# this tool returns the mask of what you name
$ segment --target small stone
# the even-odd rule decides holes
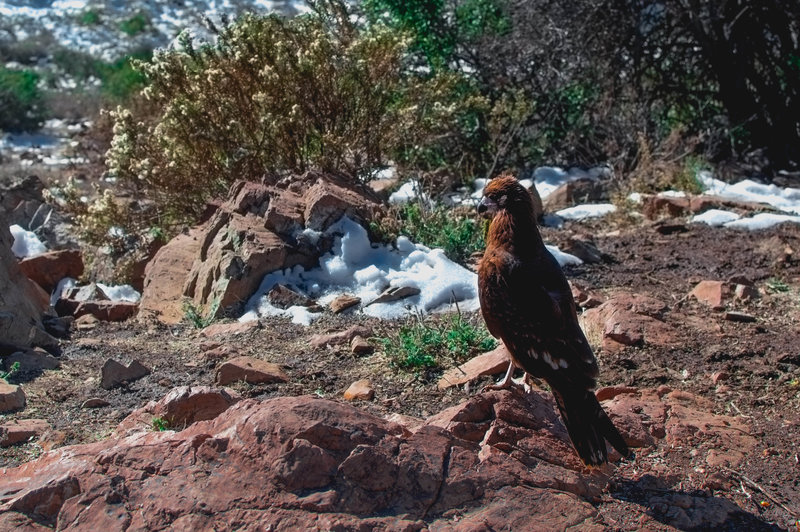
[[[170,387],[173,385],[172,380],[171,380],[167,378],[163,378],[158,381],[159,385],[163,387]]]
[[[697,284],[694,289],[689,293],[699,301],[706,304],[715,310],[720,310],[724,309],[724,300],[731,296],[731,285],[720,281],[716,281],[704,280]]]
[[[756,321],[756,317],[742,312],[733,311],[729,311],[724,314],[724,319],[728,321],[747,323],[754,322]]]
[[[734,291],[734,298],[738,300],[747,301],[758,299],[760,295],[757,288],[751,285],[745,284],[736,284]]]
[[[274,306],[282,309],[286,309],[293,306],[297,306],[310,307],[316,304],[314,300],[289,288],[285,285],[281,284],[277,284],[272,288],[268,294],[269,302]]]
[[[259,328],[259,323],[256,319],[251,321],[224,323],[219,323],[210,325],[201,330],[201,334],[208,338],[212,338],[220,336],[232,336],[247,333],[255,330]]]
[[[315,348],[321,348],[338,345],[349,344],[355,336],[361,336],[365,338],[373,336],[372,329],[362,326],[353,326],[344,331],[335,332],[315,335],[310,339],[310,345]]]
[[[361,298],[347,294],[343,294],[335,298],[329,305],[330,310],[334,313],[338,314],[361,303]]]
[[[107,406],[111,403],[101,398],[90,398],[82,403],[81,408],[98,408]]]
[[[584,286],[582,284],[570,281],[569,283],[574,300],[577,306],[586,309],[596,307],[603,303],[603,299],[590,291]]]
[[[96,317],[90,314],[84,314],[74,320],[74,326],[79,330],[92,330],[98,325],[99,321]]]
[[[49,451],[57,447],[63,446],[67,440],[67,436],[66,432],[58,430],[47,430],[42,434],[40,435],[37,444],[45,451]]]
[[[217,372],[217,384],[224,385],[239,381],[244,381],[250,384],[263,384],[282,383],[290,381],[288,377],[279,365],[262,360],[246,356],[242,356],[230,360],[221,365]]]
[[[603,262],[605,258],[604,254],[599,250],[593,242],[583,239],[575,237],[570,237],[563,251],[579,258],[585,263],[590,264]]]
[[[19,363],[19,371],[24,372],[40,372],[43,370],[50,370],[60,368],[60,361],[53,356],[46,352],[35,349],[20,351],[10,355],[4,359],[6,372],[16,363]]]
[[[375,394],[375,391],[369,380],[364,379],[352,383],[348,389],[344,393],[344,399],[349,401],[360,400],[365,400],[369,401],[373,399]]]
[[[446,371],[437,384],[438,390],[443,390],[450,387],[470,382],[482,376],[499,374],[507,370],[510,359],[510,355],[504,345],[502,344],[491,351],[477,356],[456,368]]]
[[[109,358],[105,362],[101,370],[101,387],[108,390],[126,382],[132,382],[150,374],[150,370],[134,359],[127,367],[115,360]]]
[[[378,303],[387,303],[403,299],[417,295],[421,292],[419,288],[408,286],[397,286],[393,287],[389,287],[375,299],[366,305],[367,306]]]
[[[725,371],[718,371],[713,373],[712,373],[711,377],[712,381],[715,385],[720,383],[729,379],[729,374]]]
[[[363,337],[359,335],[356,335],[351,342],[351,349],[352,353],[358,356],[368,355],[372,353],[374,350],[373,346]]]
[[[598,401],[603,401],[611,399],[619,395],[626,394],[630,394],[637,393],[638,389],[634,387],[626,386],[609,386],[598,389],[595,394]]]
[[[37,437],[50,428],[48,421],[41,419],[25,419],[21,420],[15,420],[4,423],[0,426],[0,447],[6,447],[29,440],[33,437]]]
[[[25,408],[26,402],[26,397],[24,392],[20,386],[8,384],[5,380],[0,379],[0,413],[4,413],[22,409]]]

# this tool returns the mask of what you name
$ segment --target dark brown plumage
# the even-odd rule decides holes
[[[502,176],[489,181],[478,211],[491,218],[486,249],[478,270],[481,309],[489,331],[504,342],[517,366],[533,376],[544,379],[551,387],[563,421],[576,450],[586,465],[599,465],[607,462],[606,440],[624,456],[629,456],[629,449],[593,394],[598,368],[593,352],[578,323],[574,301],[566,279],[558,263],[545,247],[535,222],[530,195],[513,176]]]

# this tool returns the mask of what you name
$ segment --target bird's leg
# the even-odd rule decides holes
[[[531,383],[536,381],[531,381],[532,377],[526,372],[520,379],[514,379],[513,374],[517,366],[514,361],[510,361],[507,371],[503,379],[499,383],[486,386],[482,391],[497,391],[511,388],[514,386],[522,386],[526,393],[530,393],[532,389]]]

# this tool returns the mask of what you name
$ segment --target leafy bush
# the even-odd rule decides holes
[[[92,76],[101,80],[101,92],[105,99],[111,102],[120,103],[126,102],[134,94],[143,88],[145,84],[145,75],[133,67],[132,60],[147,61],[152,57],[152,51],[144,50],[127,55],[111,63],[96,59],[89,55],[84,53],[64,48],[60,48],[54,52],[52,57],[53,63],[59,67],[68,74],[80,80],[89,80]]]
[[[429,369],[439,367],[445,358],[456,363],[465,362],[469,357],[493,349],[497,343],[482,326],[473,325],[458,312],[446,318],[437,324],[427,324],[419,317],[412,323],[401,326],[399,330],[388,337],[378,339],[392,364],[401,369]]]
[[[8,371],[0,370],[0,379],[7,380],[20,370],[21,366],[20,362],[16,360],[10,367]]]
[[[101,20],[100,12],[95,9],[90,9],[80,14],[79,19],[78,19],[81,24],[87,26],[94,26],[99,24]]]
[[[38,87],[39,75],[30,70],[14,70],[0,66],[0,130],[16,132],[35,130],[41,126],[44,118],[44,111],[42,103],[42,97]]]
[[[247,15],[220,30],[216,44],[195,48],[188,36],[181,36],[182,50],[158,50],[151,63],[135,62],[149,81],[145,91],[155,111],[151,121],[122,108],[115,112],[114,138],[108,156],[109,169],[122,185],[156,200],[161,218],[182,222],[200,211],[209,197],[223,192],[236,179],[259,180],[265,175],[304,171],[312,167],[342,172],[365,179],[391,157],[409,161],[416,147],[430,145],[452,129],[457,107],[464,103],[453,94],[460,77],[450,74],[431,76],[406,72],[403,64],[409,39],[379,24],[361,31],[334,10],[286,19],[276,15],[263,16]]]
[[[131,17],[121,22],[119,27],[121,31],[130,36],[134,36],[143,32],[149,26],[149,21],[145,14],[141,13],[137,13]]]

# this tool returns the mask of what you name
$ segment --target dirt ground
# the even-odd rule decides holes
[[[760,443],[736,470],[722,471],[728,482],[713,487],[688,447],[657,455],[640,452],[636,460],[618,466],[608,493],[597,503],[607,521],[621,530],[634,528],[643,511],[659,517],[649,502],[654,493],[700,493],[731,500],[743,510],[741,521],[730,525],[732,530],[800,529],[800,328],[800,226],[786,225],[765,231],[749,232],[690,225],[670,229],[645,223],[614,229],[602,221],[544,230],[546,241],[562,245],[571,234],[590,235],[600,250],[609,255],[611,261],[569,268],[567,276],[604,295],[621,289],[652,296],[668,305],[666,321],[678,329],[682,341],[678,347],[631,347],[615,353],[598,350],[600,385],[626,385],[644,388],[662,385],[698,394],[713,401],[715,413],[746,417]],[[36,375],[17,375],[28,396],[28,409],[5,418],[47,418],[54,430],[39,443],[30,443],[0,450],[0,466],[10,466],[35,458],[43,448],[94,441],[106,437],[116,424],[134,409],[180,385],[212,385],[218,361],[204,354],[215,342],[228,347],[229,352],[261,358],[281,364],[290,377],[290,383],[256,386],[243,384],[233,387],[244,396],[262,398],[283,395],[317,394],[337,400],[353,381],[367,377],[376,387],[376,399],[361,406],[382,416],[395,412],[423,418],[458,403],[490,382],[488,378],[471,386],[438,391],[438,374],[412,374],[392,368],[382,352],[358,358],[345,349],[313,349],[308,342],[312,335],[360,324],[372,327],[376,337],[399,325],[353,315],[324,318],[307,328],[279,319],[263,320],[260,328],[240,336],[210,340],[189,324],[171,327],[148,322],[102,323],[92,330],[74,331],[64,343],[60,369]],[[761,298],[729,307],[756,316],[755,323],[732,322],[687,295],[696,283],[705,279],[726,280],[736,275],[751,280],[762,292]],[[152,369],[152,374],[127,386],[108,391],[99,387],[100,369],[107,357],[127,363],[135,359]],[[102,408],[82,408],[83,401],[96,396],[110,403]],[[714,384],[711,374],[724,371],[728,378]]]

